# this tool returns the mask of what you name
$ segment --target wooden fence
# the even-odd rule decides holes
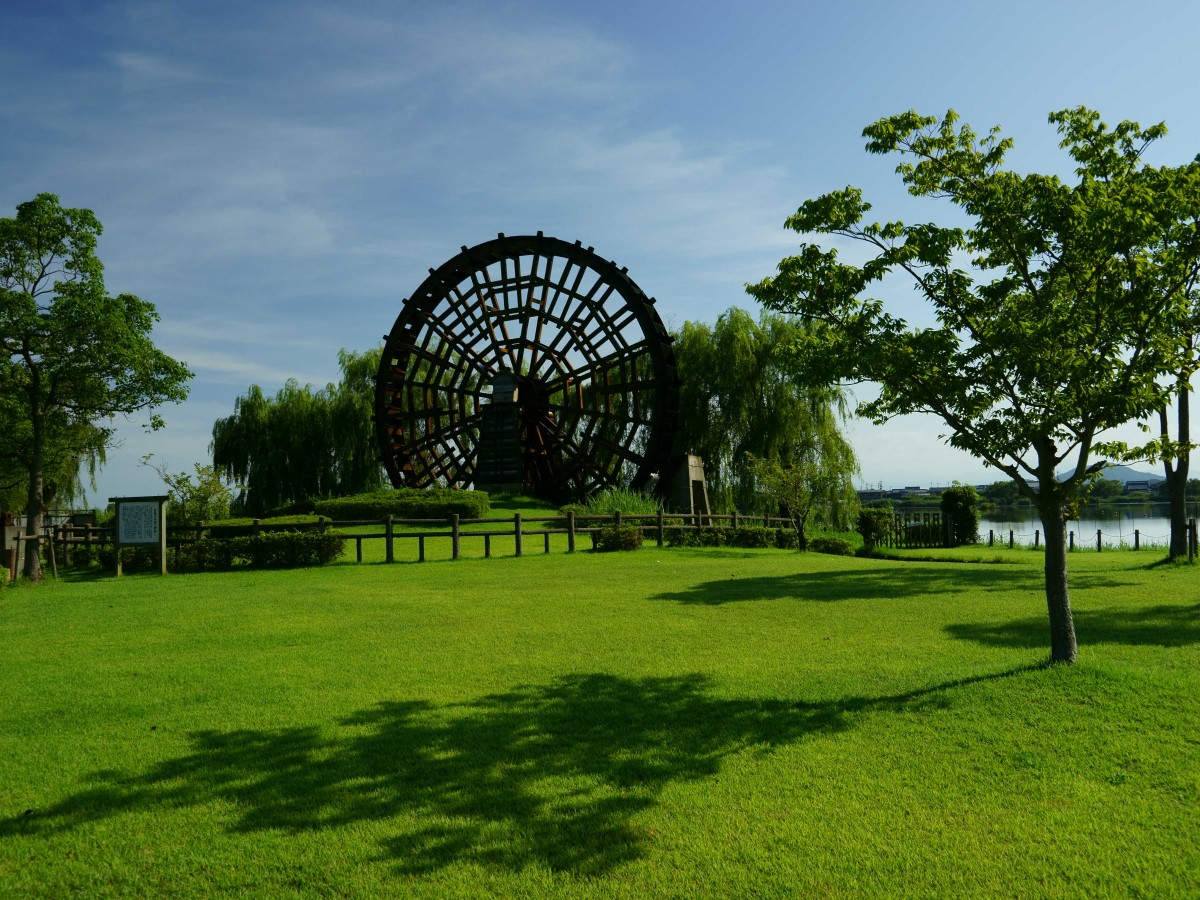
[[[575,552],[581,539],[590,538],[593,548],[602,529],[609,525],[633,524],[661,547],[666,543],[670,532],[684,529],[761,527],[792,528],[790,519],[734,515],[679,516],[661,513],[647,515],[577,516],[573,513],[549,516],[525,516],[519,513],[503,518],[464,519],[455,514],[445,519],[400,519],[390,516],[383,519],[345,521],[319,518],[317,522],[276,523],[257,520],[246,526],[232,526],[219,523],[201,523],[191,526],[167,526],[168,554],[174,549],[177,560],[179,548],[206,538],[277,531],[333,531],[355,545],[355,561],[363,562],[363,542],[383,541],[384,563],[395,563],[397,542],[414,541],[417,545],[417,561],[427,561],[427,544],[434,539],[450,539],[450,559],[461,559],[464,542],[482,540],[484,557],[491,557],[495,541],[511,542],[514,556],[523,556],[530,545],[540,544],[542,552],[550,553],[552,535],[566,535],[567,552]],[[76,549],[112,543],[112,526],[62,524],[54,529],[53,540],[69,565]]]
[[[940,548],[953,546],[953,537],[950,521],[940,511],[920,510],[899,510],[894,516],[887,532],[878,543],[889,548],[914,549]]]

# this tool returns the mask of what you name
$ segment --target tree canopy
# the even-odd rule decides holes
[[[211,450],[215,468],[244,487],[234,506],[237,511],[258,517],[269,511],[308,501],[365,492],[383,486],[383,475],[372,423],[374,380],[382,350],[377,348],[360,354],[343,350],[337,355],[343,379],[318,390],[290,379],[272,399],[256,384],[235,401],[235,413],[214,423]]]
[[[858,410],[876,421],[911,412],[933,413],[946,424],[948,441],[1002,471],[1035,503],[1047,535],[1046,588],[1053,661],[1073,662],[1078,655],[1067,585],[1064,513],[1104,464],[1096,455],[1131,459],[1140,451],[1103,441],[1105,430],[1155,414],[1173,389],[1162,381],[1184,365],[1179,335],[1200,256],[1200,163],[1153,167],[1142,160],[1146,148],[1167,130],[1126,121],[1110,129],[1093,110],[1080,107],[1050,114],[1076,170],[1073,184],[1053,174],[1022,174],[1003,168],[1012,141],[995,128],[980,138],[951,111],[940,119],[909,112],[879,120],[864,130],[868,152],[899,155],[898,173],[912,195],[947,201],[969,227],[867,221],[871,206],[853,186],[806,201],[786,223],[793,231],[856,241],[869,257],[860,265],[840,261],[835,248],[806,243],[779,264],[777,274],[747,289],[768,308],[799,314],[811,325],[807,337],[796,345],[798,365],[839,379],[876,382],[880,394]],[[871,292],[891,273],[906,277],[931,307],[936,324],[913,324],[891,314]],[[1055,476],[1066,461],[1070,473],[1061,481]]]
[[[681,383],[679,423],[681,445],[704,458],[710,499],[716,509],[766,512],[762,483],[748,454],[768,465],[822,473],[819,509],[853,491],[850,478],[858,470],[855,455],[838,428],[846,407],[840,390],[805,376],[796,368],[790,348],[805,335],[806,327],[795,318],[764,311],[757,320],[744,310],[731,307],[712,325],[687,321],[675,336],[674,350]]]
[[[154,305],[131,294],[108,295],[104,284],[102,264],[94,252],[102,227],[91,210],[63,208],[55,195],[44,193],[18,206],[15,218],[0,218],[0,420],[6,425],[0,446],[10,480],[17,471],[24,481],[29,535],[40,534],[49,488],[75,485],[80,464],[100,460],[113,435],[110,419],[186,398],[191,371],[156,348],[149,336],[158,317]],[[38,553],[28,554],[25,573],[32,580],[42,579]],[[152,413],[149,425],[161,428],[162,418]]]

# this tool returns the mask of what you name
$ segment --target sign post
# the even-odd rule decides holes
[[[159,546],[160,574],[167,575],[166,518],[166,504],[169,498],[164,496],[108,498],[116,508],[116,523],[114,533],[114,543],[116,554],[116,574],[119,578],[122,574],[121,549],[125,546]]]

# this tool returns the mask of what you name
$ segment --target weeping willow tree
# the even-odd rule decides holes
[[[342,381],[317,390],[290,379],[274,397],[268,397],[257,384],[236,400],[234,414],[214,423],[211,449],[214,468],[243,488],[233,505],[236,511],[257,517],[271,510],[311,500],[371,491],[384,484],[372,422],[374,379],[379,364],[381,347],[360,354],[342,350],[338,355]]]
[[[95,472],[105,461],[105,453],[111,437],[111,430],[93,422],[73,420],[62,410],[45,418],[45,454],[43,464],[43,511],[71,508],[86,501],[86,487],[95,488]],[[28,512],[31,431],[31,424],[0,398],[0,511]]]
[[[687,321],[675,336],[674,348],[681,383],[680,432],[685,447],[704,458],[710,501],[717,511],[778,512],[771,508],[750,460],[764,461],[784,469],[819,472],[819,496],[813,506],[815,520],[826,514],[839,521],[853,510],[856,497],[850,478],[858,471],[856,456],[838,427],[847,414],[846,398],[837,387],[815,386],[792,369],[790,348],[806,327],[794,318],[764,311],[756,321],[746,310],[731,308],[719,317],[715,325]]]

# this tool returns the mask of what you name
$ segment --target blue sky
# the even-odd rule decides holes
[[[670,325],[714,319],[731,305],[754,309],[742,286],[768,275],[798,241],[781,223],[804,199],[847,184],[862,186],[880,218],[937,218],[942,208],[907,198],[892,171],[895,162],[864,153],[861,128],[880,117],[912,108],[937,115],[952,107],[979,131],[998,124],[1018,141],[1010,159],[1015,168],[1070,173],[1046,113],[1084,103],[1109,120],[1166,121],[1171,133],[1153,152],[1154,162],[1183,163],[1200,151],[1200,80],[1195,76],[1200,10],[1191,2],[760,2],[355,2],[66,2],[9,2],[0,11],[0,205],[4,216],[42,190],[96,212],[106,229],[99,248],[110,292],[133,292],[158,306],[157,344],[196,371],[188,403],[164,409],[167,429],[146,435],[137,421],[125,422],[91,499],[160,492],[162,484],[137,461],[148,452],[176,472],[206,460],[212,425],[253,382],[272,394],[290,377],[319,386],[336,378],[338,349],[366,350],[390,329],[404,298],[462,245],[534,230],[586,245],[627,267]],[[867,484],[900,485],[996,479],[979,462],[941,442],[937,419],[909,416],[879,428],[860,421],[850,428]],[[927,315],[908,288],[896,288],[888,300],[915,322]]]

